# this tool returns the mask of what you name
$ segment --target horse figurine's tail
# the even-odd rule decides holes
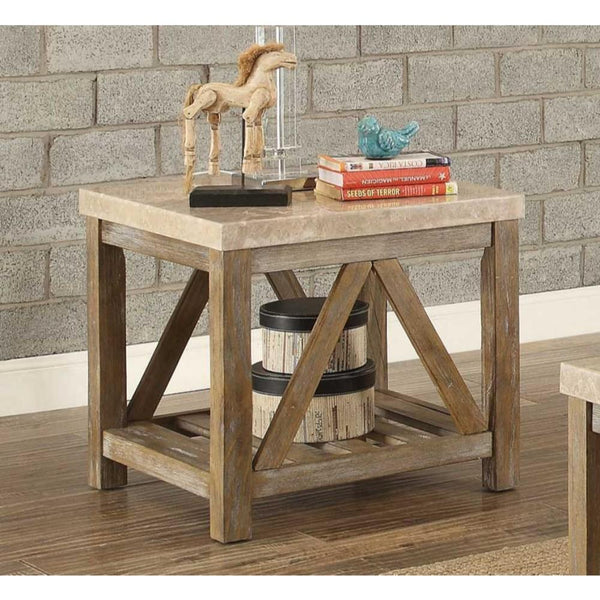
[[[185,113],[185,109],[192,105],[194,101],[194,97],[196,93],[200,88],[202,84],[197,84],[189,87],[184,102],[184,111],[183,115],[184,121],[184,155],[185,177],[184,189],[186,193],[190,192],[192,187],[194,170],[196,159],[196,121],[196,117],[188,118]]]

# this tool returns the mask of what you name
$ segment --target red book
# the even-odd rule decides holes
[[[425,197],[449,195],[453,195],[458,193],[458,187],[456,182],[451,182],[436,184],[431,183],[410,185],[377,187],[343,189],[317,179],[315,191],[319,194],[341,201],[366,200],[388,199],[414,197]]]
[[[450,181],[450,168],[446,166],[433,166],[431,167],[395,169],[372,171],[352,171],[336,172],[322,167],[318,168],[319,179],[337,187],[345,189],[353,189],[369,187],[376,187],[395,186],[425,183],[445,183]]]

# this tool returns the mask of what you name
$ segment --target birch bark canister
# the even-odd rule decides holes
[[[364,435],[374,428],[375,365],[370,359],[361,367],[350,371],[325,373],[322,378],[312,399],[294,440],[298,443],[311,443],[344,440]],[[253,434],[261,438],[265,435],[291,376],[290,374],[276,373],[265,370],[261,363],[255,363],[252,368],[253,398]]]
[[[369,305],[358,300],[354,305],[310,404],[294,441],[302,443],[310,443],[343,440],[361,436],[371,431],[374,426],[374,393],[375,369],[373,361],[367,360],[367,326]],[[253,434],[263,438],[271,422],[286,387],[298,363],[313,327],[326,299],[319,297],[281,300],[265,304],[260,308],[259,319],[263,329],[263,362],[255,364],[252,369],[253,391]]]
[[[268,303],[261,306],[259,314],[260,324],[263,328],[263,367],[268,371],[291,374],[295,368],[326,298],[314,297],[283,300]],[[325,372],[340,372],[362,367],[367,362],[367,338],[368,304],[358,300],[354,306],[342,333],[331,356]]]

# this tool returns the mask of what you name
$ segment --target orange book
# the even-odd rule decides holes
[[[454,195],[458,193],[458,187],[456,182],[451,182],[436,184],[430,183],[410,185],[359,188],[347,189],[340,188],[319,179],[316,182],[316,192],[333,199],[341,201],[369,200],[414,197],[425,197],[449,195]]]
[[[370,171],[350,171],[336,172],[319,166],[318,173],[319,179],[340,188],[351,189],[370,187],[380,187],[395,186],[424,183],[445,183],[451,180],[449,167],[445,166],[408,169],[393,169]]]

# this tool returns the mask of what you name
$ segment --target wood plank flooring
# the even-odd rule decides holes
[[[372,574],[567,535],[567,508],[566,399],[558,393],[560,361],[600,355],[600,334],[522,345],[521,405],[523,421],[521,485],[518,490],[496,494],[482,491],[479,461],[296,494],[262,499],[254,502],[254,540],[225,546],[209,539],[208,501],[132,470],[129,487],[99,493],[86,484],[86,410],[79,408],[0,419],[0,574]],[[434,402],[441,402],[418,360],[390,365],[390,388]],[[479,351],[453,355],[458,367],[478,402],[480,375]],[[178,410],[189,405],[192,395],[181,395],[162,410]],[[206,404],[206,395],[195,403]]]

